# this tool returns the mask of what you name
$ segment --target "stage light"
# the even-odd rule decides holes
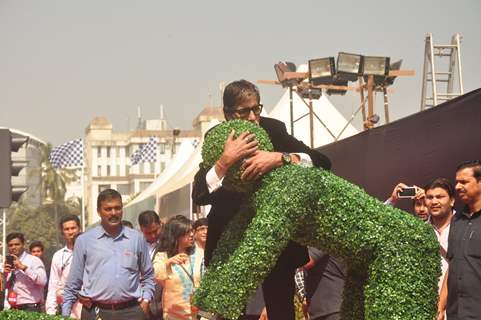
[[[337,78],[341,80],[348,81],[357,81],[359,76],[362,75],[363,57],[362,55],[342,52],[339,52],[337,60]]]
[[[374,86],[386,86],[388,79],[387,75],[389,74],[390,67],[389,63],[391,58],[387,57],[379,57],[366,56],[364,59],[364,65],[363,69],[364,77],[366,84],[368,80],[368,75],[374,75]],[[393,83],[394,79],[393,77],[392,81]],[[400,65],[399,60],[399,65],[398,70]]]
[[[313,59],[308,61],[309,71],[309,79],[310,83],[314,85],[323,84],[327,84],[331,83],[335,74],[335,62],[334,57],[326,57],[328,58]]]
[[[389,68],[390,58],[388,57],[380,57],[368,56],[364,56],[363,67],[363,73],[364,75],[387,76],[389,72]]]
[[[390,65],[390,70],[400,70],[402,63],[402,59],[400,60],[395,62]],[[385,86],[388,86],[393,84],[396,77],[397,76],[393,76],[391,77],[387,77],[385,81]],[[376,82],[376,79],[375,80]]]
[[[305,78],[297,77],[286,77],[286,73],[292,72],[296,72],[296,67],[294,63],[290,62],[280,62],[276,64],[275,63],[274,67],[278,80],[281,83],[282,87],[287,87],[298,84],[298,83],[304,79]]]
[[[316,88],[302,88],[299,92],[298,90],[299,95],[304,99],[316,99],[314,100],[320,99],[320,98],[322,95],[322,89]]]

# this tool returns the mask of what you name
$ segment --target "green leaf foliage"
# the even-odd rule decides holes
[[[14,310],[7,310],[9,311],[4,311],[0,312],[0,320],[53,320],[70,319],[64,317],[58,316],[54,316],[48,315],[44,313],[29,312]]]
[[[199,289],[195,292],[194,305],[230,319],[236,319],[241,313],[248,299],[271,270],[289,240],[318,248],[344,260],[348,268],[342,310],[342,320],[376,320],[435,319],[437,306],[438,279],[441,273],[440,266],[439,244],[431,227],[415,217],[400,210],[387,206],[370,196],[357,186],[327,171],[295,165],[287,165],[276,169],[267,174],[251,199],[251,204],[246,204],[226,227]],[[220,155],[228,133],[235,127],[237,135],[248,126],[238,121],[227,121],[214,128],[209,135],[217,137],[204,142],[205,156],[204,165],[212,165],[215,161],[215,155]],[[265,131],[250,125],[248,131],[254,132],[259,140],[267,139]],[[239,179],[230,177],[234,190],[247,190]]]
[[[227,139],[227,137],[234,129],[234,138],[236,138],[243,132],[248,132],[255,133],[261,130],[264,134],[256,135],[259,149],[269,151],[273,150],[272,144],[266,132],[260,127],[255,124],[248,121],[238,120],[233,120],[224,122],[208,132],[205,138],[204,145],[202,152],[203,164],[205,168],[211,168],[220,157],[223,151],[223,147]],[[241,182],[240,177],[242,172],[240,170],[242,162],[239,162],[230,167],[224,179],[223,184],[226,187],[235,191],[242,192],[253,192],[257,186],[257,182]],[[213,149],[212,146],[218,146]]]

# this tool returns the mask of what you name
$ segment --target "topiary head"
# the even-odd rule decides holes
[[[223,152],[225,143],[230,133],[234,130],[235,132],[234,139],[244,132],[254,133],[258,144],[258,150],[272,151],[273,147],[269,137],[266,131],[255,123],[243,120],[230,120],[221,123],[210,130],[206,135],[202,149],[203,166],[207,169],[214,166],[215,162],[220,158]],[[230,167],[224,179],[223,184],[224,187],[230,190],[241,192],[252,192],[256,187],[258,182],[252,181],[240,181],[242,160]]]

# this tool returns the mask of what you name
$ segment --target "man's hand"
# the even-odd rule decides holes
[[[413,186],[416,188],[416,193],[414,199],[418,200],[424,198],[425,198],[425,193],[424,189],[417,186]]]
[[[250,156],[256,152],[258,147],[258,143],[255,139],[255,135],[247,132],[241,133],[235,140],[234,137],[235,132],[236,131],[232,130],[228,137],[224,146],[224,150],[220,158],[217,163],[216,168],[216,172],[218,176],[224,176],[228,169],[234,164],[240,160]]]
[[[150,314],[149,301],[142,299],[139,305],[143,311],[146,315],[150,316]]]
[[[27,268],[27,266],[23,265],[20,260],[17,256],[12,254],[12,255],[14,258],[14,267],[17,269],[25,271]]]
[[[243,167],[244,170],[241,176],[241,180],[248,181],[260,179],[263,175],[269,172],[273,169],[282,166],[282,154],[278,152],[256,151],[253,156],[245,160]]]
[[[190,257],[186,254],[184,253],[180,253],[172,257],[167,260],[167,265],[169,266],[173,264],[184,264],[189,258]]]
[[[91,308],[93,303],[91,298],[80,295],[78,295],[78,300],[82,305],[88,309],[90,309]]]
[[[262,311],[260,315],[259,320],[268,320],[268,316],[267,313],[266,308],[265,306],[262,310]]]
[[[402,191],[404,188],[408,187],[406,184],[402,183],[398,183],[393,190],[391,195],[388,200],[394,205],[398,202],[399,198],[398,193]]]
[[[4,263],[3,269],[4,273],[9,273],[13,270],[14,270],[13,266],[10,265],[6,263]]]
[[[442,311],[438,311],[438,313],[436,319],[437,320],[445,320],[445,312],[444,310]]]

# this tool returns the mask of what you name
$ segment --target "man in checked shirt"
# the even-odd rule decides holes
[[[80,234],[80,221],[77,215],[66,215],[61,220],[59,224],[60,229],[65,241],[65,247],[55,252],[52,259],[46,304],[46,313],[52,315],[60,313],[60,307],[62,303],[63,289],[69,273],[71,263],[75,238]],[[71,316],[73,318],[80,319],[81,304],[77,302],[72,309]]]

